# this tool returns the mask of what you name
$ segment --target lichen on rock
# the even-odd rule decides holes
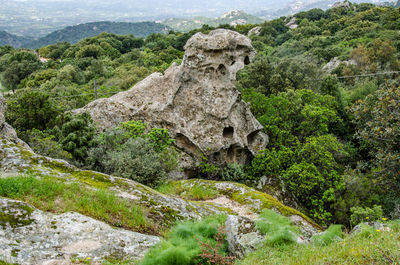
[[[231,30],[218,29],[211,32],[207,35],[198,33],[191,37],[185,46],[185,54],[181,65],[173,64],[166,70],[164,75],[160,73],[154,73],[128,91],[122,92],[109,98],[93,101],[83,108],[74,111],[73,113],[89,112],[92,117],[99,127],[103,129],[115,127],[121,122],[132,120],[141,120],[147,123],[152,127],[168,128],[171,137],[175,139],[175,144],[184,154],[179,165],[189,174],[195,169],[195,165],[205,156],[211,162],[219,164],[230,162],[243,163],[248,162],[254,154],[265,147],[268,141],[268,136],[261,132],[263,127],[252,114],[248,105],[241,99],[241,95],[234,85],[237,72],[252,61],[255,51],[249,38]]]
[[[122,258],[141,258],[150,247],[158,243],[161,240],[155,236],[141,234],[121,229],[115,229],[104,223],[82,215],[77,213],[70,212],[58,215],[43,212],[27,204],[20,202],[3,198],[0,198],[0,208],[2,212],[0,215],[0,257],[5,257],[13,263],[24,264],[47,264],[47,262],[57,262],[56,265],[66,261],[68,265],[71,258],[91,258],[92,261],[100,261],[108,256],[112,256]]]

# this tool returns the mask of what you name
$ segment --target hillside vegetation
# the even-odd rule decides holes
[[[260,24],[263,20],[253,15],[246,13],[242,11],[230,11],[217,18],[201,17],[197,17],[189,19],[173,18],[168,19],[162,22],[166,25],[177,31],[184,32],[200,28],[204,25],[207,25],[215,27],[225,24],[236,26],[236,25],[251,24]]]
[[[286,199],[321,225],[341,224],[348,229],[365,220],[381,222],[400,218],[400,92],[399,88],[400,54],[400,12],[398,8],[352,3],[327,10],[314,9],[294,15],[296,27],[289,28],[287,24],[291,18],[283,17],[260,24],[261,33],[250,37],[257,52],[255,60],[238,73],[237,82],[243,100],[249,103],[252,111],[269,137],[269,145],[247,165],[230,164],[222,165],[209,164],[207,157],[199,166],[198,178],[240,182],[256,188],[261,180],[270,184],[260,189]],[[148,131],[147,125],[139,121],[127,122],[112,130],[99,132],[88,115],[71,116],[66,112],[83,106],[97,98],[105,97],[130,88],[154,71],[164,72],[174,61],[180,64],[186,41],[197,32],[207,33],[214,28],[207,26],[186,33],[152,34],[144,39],[105,33],[72,44],[64,42],[42,47],[38,50],[40,55],[52,59],[44,64],[29,50],[0,47],[0,61],[1,83],[7,88],[6,95],[8,104],[7,121],[18,130],[18,135],[40,154],[65,159],[78,166],[132,179],[156,187],[165,182],[168,173],[176,169],[177,154],[166,130],[154,128]],[[399,261],[398,244],[398,221],[392,221],[389,230],[371,229],[356,235],[340,235],[338,239],[321,246],[317,243],[308,245],[285,244],[278,246],[266,244],[261,250],[244,259],[240,264],[395,264]],[[254,25],[224,26],[246,35]],[[164,243],[160,250],[167,249],[168,243]]]

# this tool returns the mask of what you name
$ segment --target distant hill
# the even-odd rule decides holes
[[[246,13],[242,11],[231,11],[226,13],[220,17],[215,18],[203,17],[197,17],[189,19],[170,18],[162,22],[164,24],[168,26],[177,31],[190,31],[190,30],[202,27],[202,25],[206,24],[212,26],[217,26],[223,24],[229,24],[234,26],[240,24],[258,24],[263,22],[263,20],[255,16]]]
[[[132,34],[136,37],[145,37],[153,33],[166,33],[170,30],[167,26],[159,23],[151,22],[139,22],[135,23],[102,21],[103,22],[96,22],[81,24],[74,26],[70,26],[60,30],[55,31],[45,36],[25,45],[26,48],[37,48],[60,42],[76,43],[85,38],[96,36],[103,32],[113,33],[120,35],[127,35]]]
[[[20,48],[20,47],[24,46],[24,44],[33,40],[33,38],[25,37],[23,37],[11,34],[5,31],[0,31],[0,46],[4,46],[7,45],[12,46],[16,48]]]

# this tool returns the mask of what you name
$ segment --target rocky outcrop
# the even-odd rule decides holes
[[[334,57],[326,64],[322,67],[322,70],[329,72],[329,73],[335,70],[340,64],[344,64],[349,66],[350,65],[355,65],[357,64],[353,59],[345,61],[341,61],[338,57]]]
[[[290,28],[291,29],[296,29],[298,26],[297,22],[296,17],[292,16],[290,17],[289,17],[285,20],[286,24],[286,26]]]
[[[228,244],[228,249],[231,254],[239,258],[243,257],[247,254],[256,250],[260,247],[265,239],[265,236],[263,235],[256,229],[254,221],[250,219],[240,216],[228,215],[225,225],[226,233],[226,237]]]
[[[30,205],[17,201],[0,198],[0,258],[7,257],[8,262],[22,264],[70,264],[70,258],[96,262],[101,261],[106,257],[110,257],[130,259],[143,257],[147,250],[156,244],[160,241],[159,237],[141,234],[126,230],[113,228],[106,224],[80,214],[71,212],[58,215],[43,212]]]
[[[348,1],[345,1],[341,2],[337,2],[332,5],[332,8],[341,8],[350,9],[350,3]]]
[[[263,128],[250,111],[249,105],[242,101],[240,92],[235,88],[234,82],[238,71],[251,62],[255,54],[250,39],[234,31],[219,29],[211,32],[207,35],[198,33],[189,39],[185,47],[185,54],[181,65],[173,64],[164,74],[154,73],[128,91],[120,93],[109,98],[97,100],[78,110],[73,113],[88,112],[100,128],[105,129],[116,126],[121,122],[132,120],[141,120],[147,123],[152,127],[160,127],[167,128],[174,139],[177,147],[185,153],[180,165],[189,173],[204,155],[211,162],[222,164],[228,162],[245,163],[258,151],[265,148],[268,141],[268,136],[261,132]]]
[[[261,32],[262,29],[261,26],[256,26],[258,27],[255,27],[249,30],[248,35],[249,36],[254,35],[259,36]]]

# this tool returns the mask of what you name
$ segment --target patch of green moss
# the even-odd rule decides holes
[[[116,183],[112,182],[109,176],[99,173],[91,171],[76,171],[71,174],[71,176],[81,182],[97,188],[108,188],[114,186],[116,186]]]
[[[255,190],[243,184],[236,183],[232,182],[223,182],[208,180],[192,179],[190,180],[175,181],[170,184],[182,188],[186,187],[190,187],[194,185],[201,186],[217,190],[222,194],[226,196],[232,200],[237,202],[243,205],[248,205],[254,212],[259,213],[264,209],[274,209],[282,214],[282,215],[287,216],[297,215],[303,218],[313,226],[318,229],[322,228],[317,224],[310,218],[298,211],[290,207],[286,206],[272,196],[268,194]],[[235,188],[227,187],[217,187],[217,183],[222,183],[233,184]]]
[[[17,257],[19,252],[22,250],[17,249],[13,249],[11,252],[11,256],[13,257]]]
[[[0,209],[0,226],[4,227],[8,225],[12,227],[13,228],[30,225],[33,221],[30,217],[34,209],[21,203],[17,202],[12,202],[7,206],[2,206]]]

